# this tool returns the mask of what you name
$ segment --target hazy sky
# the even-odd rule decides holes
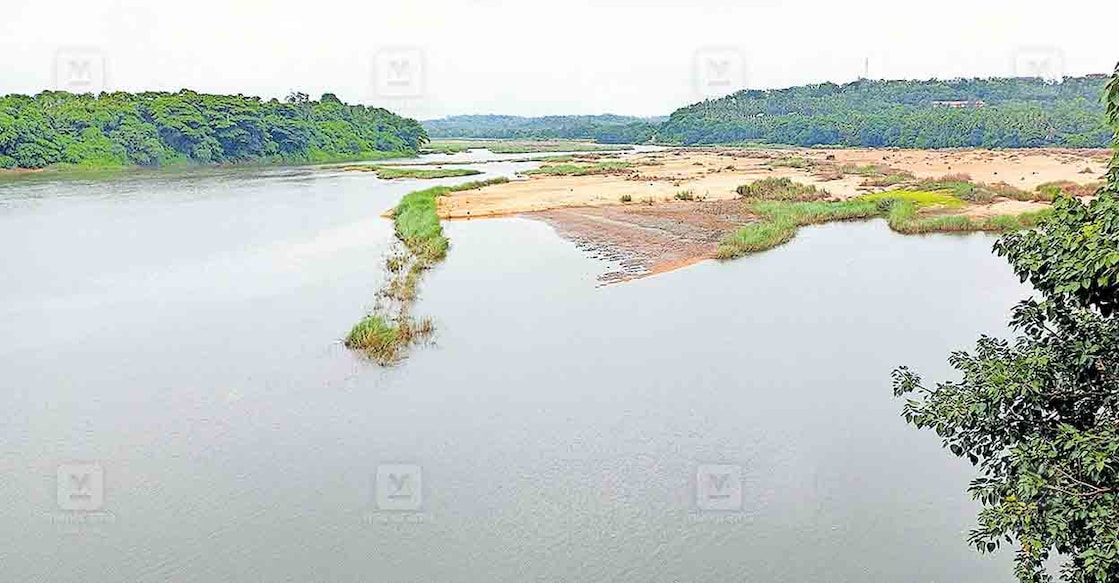
[[[316,1],[200,0],[163,3],[152,0],[78,0],[67,2],[0,0],[0,93],[34,93],[47,88],[103,87],[109,90],[192,90],[280,97],[296,89],[317,96],[328,90],[346,101],[380,105],[419,119],[464,113],[501,113],[531,115],[607,112],[640,115],[666,115],[679,106],[743,87],[770,88],[822,81],[848,82],[868,71],[870,78],[908,78],[1109,73],[1119,60],[1118,3],[1114,0],[1067,3],[967,0],[904,3],[869,0],[848,1],[617,0],[550,2],[519,0],[320,0]]]

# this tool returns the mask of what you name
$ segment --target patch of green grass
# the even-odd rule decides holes
[[[914,201],[896,200],[891,203],[887,216],[889,226],[895,231],[906,234],[920,234],[938,232],[971,232],[976,231],[999,232],[1015,231],[1036,226],[1039,220],[1051,212],[1050,209],[1024,213],[1017,215],[1003,215],[979,218],[974,218],[963,215],[941,215],[921,216]]]
[[[815,186],[801,184],[793,181],[788,178],[777,178],[771,177],[756,181],[750,184],[741,185],[736,188],[737,194],[741,197],[747,199],[794,201],[812,201],[828,196],[827,191],[818,190]]]
[[[771,159],[768,164],[772,167],[810,168],[814,164],[812,160],[803,157],[795,156],[787,156]]]
[[[858,199],[872,201],[879,201],[898,200],[910,202],[922,207],[937,205],[953,208],[966,206],[965,202],[946,192],[925,190],[892,190],[864,195]]]
[[[862,184],[866,186],[883,187],[895,186],[901,184],[914,180],[914,175],[906,171],[891,171],[891,173],[879,176],[872,176],[864,180]]]
[[[959,199],[971,202],[990,202],[996,194],[993,190],[973,182],[970,176],[966,174],[950,174],[933,179],[926,179],[916,183],[915,188],[927,191],[945,192]]]
[[[872,164],[860,166],[855,164],[847,164],[840,167],[840,171],[845,174],[853,174],[863,176],[878,176],[885,173],[877,166]]]
[[[760,202],[750,206],[752,211],[774,221],[789,220],[800,226],[835,221],[870,218],[876,216],[880,213],[880,207],[876,202],[854,199],[845,201],[831,202],[786,202],[770,201]]]
[[[526,171],[524,174],[531,175],[570,176],[578,176],[627,173],[631,172],[632,162],[617,160],[609,160],[588,164],[567,163],[551,164]]]
[[[759,221],[745,225],[724,238],[717,247],[716,258],[728,259],[773,248],[792,240],[800,226],[836,221],[871,218],[879,215],[881,211],[879,204],[873,201],[850,200],[837,202],[799,202],[765,201],[752,204],[749,209],[761,217]]]
[[[682,190],[677,192],[676,192],[673,198],[676,200],[685,201],[694,201],[695,199],[694,191],[690,190]]]
[[[729,259],[770,249],[790,241],[796,234],[798,227],[795,223],[762,220],[743,226],[725,237],[720,242],[716,252],[716,259]]]
[[[348,334],[344,343],[346,347],[359,350],[380,363],[387,364],[397,360],[401,345],[401,336],[399,328],[390,323],[383,317],[379,315],[368,315],[355,325]]]
[[[437,187],[416,191],[406,194],[394,209],[393,214],[396,236],[425,265],[431,265],[443,259],[450,244],[444,235],[437,211],[437,198],[452,192],[476,189],[495,184],[509,182],[505,177],[481,181],[474,181],[447,187]]]
[[[385,179],[400,179],[404,178],[421,179],[432,179],[454,177],[461,177],[482,174],[479,170],[463,168],[423,168],[380,166],[374,167],[378,178]]]
[[[446,187],[436,187],[412,192],[404,196],[393,212],[396,235],[413,254],[430,264],[445,258],[449,243],[444,234],[437,212],[437,197],[445,195],[450,190]]]
[[[906,234],[981,231],[1004,232],[1034,227],[1050,210],[1045,210],[1017,215],[974,219],[964,215],[921,215],[921,206],[942,205],[947,194],[904,190],[902,196],[881,196],[898,193],[892,191],[836,202],[817,201],[813,202],[764,201],[751,204],[748,208],[759,217],[758,221],[745,225],[723,238],[716,251],[716,258],[729,259],[773,248],[794,239],[798,227],[836,221],[865,219],[886,216],[889,226],[894,230]],[[957,204],[944,206],[958,206],[963,203],[953,198]]]
[[[498,177],[477,181],[471,181],[460,184],[447,187],[448,192],[455,192],[473,190],[493,185],[508,183],[509,179],[505,177]]]

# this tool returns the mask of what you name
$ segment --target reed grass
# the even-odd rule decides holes
[[[890,191],[837,202],[820,201],[796,202],[773,200],[751,203],[749,209],[759,217],[757,221],[744,225],[722,239],[716,251],[716,258],[729,259],[774,248],[793,239],[801,226],[838,221],[867,219],[885,216],[891,229],[904,234],[916,234],[938,232],[971,232],[976,231],[1003,232],[1035,227],[1038,221],[1049,213],[1049,209],[1015,215],[974,218],[959,214],[922,214],[921,208],[952,208],[963,206],[963,202],[944,193],[917,191]]]
[[[779,178],[771,177],[759,180],[752,183],[738,186],[735,191],[741,198],[748,199],[792,201],[813,201],[829,196],[827,191],[818,189],[814,186],[801,184],[784,177]]]
[[[434,326],[430,319],[417,320],[411,317],[411,307],[418,295],[418,287],[424,273],[447,256],[449,245],[437,213],[438,198],[453,192],[476,189],[509,181],[505,178],[496,178],[450,186],[430,188],[409,193],[403,197],[393,211],[394,231],[403,249],[393,253],[385,260],[386,281],[382,288],[377,291],[377,306],[352,328],[345,341],[347,347],[360,351],[378,364],[391,365],[404,357],[407,347],[433,334]]]
[[[877,202],[856,200],[835,202],[799,202],[765,201],[751,204],[749,209],[760,217],[758,221],[745,225],[723,238],[715,252],[718,259],[729,259],[770,249],[792,240],[800,226],[836,221],[872,218],[882,213]]]
[[[358,349],[379,363],[388,364],[396,361],[402,346],[401,337],[399,328],[389,323],[385,317],[371,314],[366,316],[353,327],[345,339],[345,346],[352,349]]]

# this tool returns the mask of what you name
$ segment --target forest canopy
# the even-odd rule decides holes
[[[679,109],[657,129],[656,141],[673,144],[705,144],[751,142],[805,146],[833,145],[838,146],[924,148],[974,147],[1007,148],[1052,146],[1073,147],[1107,147],[1112,137],[1100,97],[1109,77],[1103,74],[1066,78],[1060,82],[1050,82],[1037,78],[1004,78],[913,81],[860,80],[842,85],[827,83],[775,90],[746,90]]]
[[[909,81],[860,80],[842,85],[828,83],[773,90],[744,90],[725,97],[682,107],[667,118],[641,118],[613,115],[524,117],[501,115],[463,115],[422,122],[432,137],[507,139],[588,139],[603,143],[687,145],[750,143],[813,146],[932,148],[969,147],[989,148],[1064,147],[1107,147],[1112,137],[1100,98],[1108,76],[1090,75],[1052,82],[1037,78],[1003,78]]]
[[[185,90],[174,93],[163,92],[82,94],[48,91],[34,96],[16,95],[0,96],[0,168],[38,168],[68,165],[91,168],[149,167],[197,163],[287,162],[292,163],[413,155],[428,139],[420,123],[379,108],[345,104],[329,92],[316,101],[301,93],[292,93],[284,101],[237,95],[214,95]]]
[[[194,91],[84,94],[49,91],[33,96],[15,95],[0,96],[0,168],[169,166],[192,163],[319,162],[415,154],[432,137],[515,139],[588,139],[603,143],[651,143],[687,145],[749,143],[824,146],[938,148],[1106,147],[1112,139],[1100,98],[1108,76],[1090,75],[1051,82],[1034,78],[1011,78],[905,81],[861,80],[842,85],[828,83],[774,90],[746,90],[679,109],[667,118],[643,118],[614,115],[523,117],[500,115],[454,116],[420,123],[380,108],[345,104],[329,92],[316,101],[299,92],[283,100],[198,93]]]

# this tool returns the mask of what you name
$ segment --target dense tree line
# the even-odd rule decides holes
[[[1051,583],[1057,564],[1061,580],[1071,583],[1113,583],[1119,580],[1119,66],[1105,92],[1105,115],[1115,130],[1115,152],[1105,184],[1091,204],[1061,195],[1054,202],[1051,215],[1031,230],[1004,236],[995,246],[1022,281],[1030,283],[1033,293],[1013,309],[1010,323],[1017,336],[1011,340],[982,335],[973,351],[954,351],[948,360],[957,372],[955,379],[927,386],[918,375],[904,367],[894,371],[894,394],[906,399],[902,415],[916,427],[934,430],[952,454],[968,460],[978,471],[968,490],[982,508],[968,541],[983,553],[1010,546],[1015,552],[1015,574],[1021,583]]]
[[[159,92],[83,94],[49,91],[34,96],[14,95],[0,96],[0,168],[40,168],[61,163],[87,167],[164,166],[184,163],[285,162],[313,162],[350,158],[383,156],[391,153],[414,154],[428,139],[420,123],[396,115],[384,109],[345,104],[332,94],[325,94],[316,102],[296,92],[283,101],[236,95],[212,95],[183,90],[176,93]]]
[[[501,115],[461,115],[423,122],[425,129],[434,138],[545,139],[573,139],[590,140],[610,144],[630,144],[647,142],[653,137],[657,123],[663,119],[633,117],[607,114],[602,115],[525,117]]]
[[[973,147],[1036,147],[1040,146],[1105,147],[1111,142],[1112,132],[1108,129],[1100,97],[1109,76],[1093,75],[1066,79],[1056,83],[1034,78],[1012,78],[910,81],[861,80],[842,85],[829,83],[775,90],[745,90],[719,99],[709,100],[676,110],[657,130],[656,140],[663,143],[692,144],[755,142],[806,146],[825,145],[920,148]]]

